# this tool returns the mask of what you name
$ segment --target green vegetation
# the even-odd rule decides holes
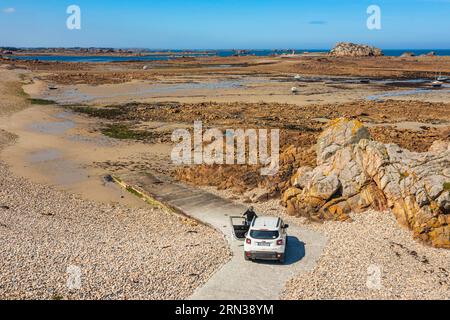
[[[22,97],[28,99],[29,97],[29,96],[24,90],[21,84],[19,83],[13,83],[15,84],[11,84],[12,88],[12,90],[14,90],[19,97]]]
[[[142,198],[142,195],[133,188],[130,186],[129,185],[126,189],[127,191],[136,196],[140,198]]]
[[[124,182],[119,178],[114,176],[112,177],[114,181],[115,180],[117,181],[115,182],[122,183]]]
[[[126,189],[127,191],[141,199],[142,199],[148,204],[156,208],[165,208],[165,206],[163,204],[149,196],[141,194],[141,193],[136,190],[132,187],[131,186],[127,186]]]
[[[139,140],[143,141],[148,139],[152,137],[152,133],[147,131],[137,130],[132,130],[128,125],[124,124],[110,124],[100,130],[105,135],[112,138],[121,139]]]
[[[450,189],[450,182],[445,182],[443,185],[444,192],[445,191],[449,191]]]
[[[161,203],[154,199],[148,196],[141,193],[135,189],[131,186],[124,184],[121,179],[117,177],[113,177],[113,180],[117,183],[122,187],[123,187],[130,193],[139,198],[143,200],[148,204],[156,208],[160,208],[164,207]]]
[[[29,98],[28,100],[31,104],[36,105],[51,105],[56,104],[56,102],[52,100],[41,99]]]
[[[24,90],[21,83],[14,83],[12,88],[16,93],[16,95],[25,99],[31,104],[36,105],[49,105],[56,104],[56,102],[52,100],[40,99],[34,98],[30,98],[30,97]]]
[[[81,107],[77,106],[79,107],[70,107],[70,109],[76,112],[86,114],[93,117],[108,119],[114,119],[124,114],[126,112],[125,111],[115,107],[105,107],[101,108],[89,107]]]

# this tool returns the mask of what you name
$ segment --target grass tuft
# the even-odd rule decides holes
[[[36,105],[51,105],[56,104],[56,102],[52,100],[41,99],[29,98],[28,100],[31,104]]]
[[[70,109],[76,112],[86,114],[90,116],[99,118],[108,119],[115,119],[115,118],[124,114],[124,111],[118,108],[110,107],[101,108],[87,107],[70,107]]]
[[[142,195],[133,188],[130,186],[129,185],[126,189],[127,191],[136,196],[140,198],[142,198]]]
[[[100,130],[105,135],[112,138],[119,139],[139,140],[144,141],[151,137],[152,135],[150,132],[133,130],[127,125],[123,124],[110,124]]]

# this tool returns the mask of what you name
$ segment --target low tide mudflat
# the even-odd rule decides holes
[[[377,141],[397,144],[412,151],[425,152],[435,140],[449,141],[450,88],[433,89],[426,85],[435,75],[435,69],[450,74],[450,57],[423,57],[415,58],[383,57],[351,59],[320,56],[288,57],[198,57],[151,63],[144,71],[144,62],[88,63],[62,63],[1,60],[0,138],[5,142],[0,155],[1,186],[0,203],[1,243],[11,250],[3,251],[0,296],[7,298],[95,298],[108,299],[131,298],[187,298],[229,259],[230,253],[221,234],[204,226],[182,220],[161,209],[153,208],[104,180],[107,174],[124,175],[128,173],[157,172],[173,178],[178,168],[170,163],[171,133],[176,128],[190,128],[195,120],[201,120],[208,126],[227,127],[281,128],[281,150],[293,145],[303,147],[299,165],[314,165],[316,139],[328,121],[341,116],[360,119]],[[325,234],[330,240],[313,272],[296,275],[287,285],[283,298],[449,298],[449,250],[431,248],[414,241],[407,230],[400,230],[390,213],[364,213],[354,216],[354,222],[330,222],[315,224],[302,218],[288,217],[278,199],[262,204],[256,201],[264,183],[257,179],[248,179],[256,170],[250,167],[239,167],[219,175],[207,168],[199,168],[194,185],[210,185],[209,191],[242,204],[253,202],[261,213],[281,215],[292,223]],[[85,283],[82,290],[69,291],[66,285],[66,268],[72,265],[81,267]],[[373,291],[364,284],[369,265],[383,265],[383,288]],[[233,187],[226,190],[215,189],[223,179],[232,179]],[[299,95],[290,93],[293,86],[299,87]],[[303,79],[293,80],[298,73]]]

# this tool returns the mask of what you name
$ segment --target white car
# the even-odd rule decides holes
[[[252,222],[246,236],[244,246],[244,256],[246,260],[255,260],[259,259],[264,260],[277,260],[284,264],[287,241],[287,229],[289,226],[283,222],[282,218],[272,217],[257,217]]]

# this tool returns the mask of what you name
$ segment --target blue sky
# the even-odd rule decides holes
[[[283,48],[322,49],[331,48],[337,41],[350,41],[375,45],[387,49],[408,48],[412,49],[429,48],[450,49],[450,0],[307,0],[286,1],[280,0],[146,0],[70,0],[0,0],[0,46],[85,46],[164,48],[170,49],[181,48],[185,49],[204,48],[214,49],[233,48]],[[368,30],[366,26],[367,15],[366,10],[370,4],[380,5],[382,15],[382,30]],[[67,30],[66,25],[66,8],[74,3],[81,8],[81,30]]]

